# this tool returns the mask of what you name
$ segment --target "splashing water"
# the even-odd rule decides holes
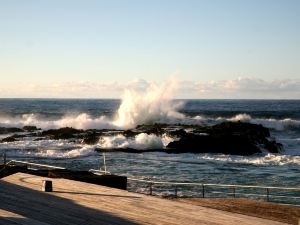
[[[98,147],[103,148],[128,148],[141,149],[139,150],[146,149],[162,149],[166,147],[172,140],[174,139],[166,135],[161,136],[157,136],[153,134],[140,133],[133,138],[126,138],[126,137],[122,135],[110,136],[106,136],[101,138],[98,144]]]
[[[134,127],[141,124],[151,124],[157,122],[180,119],[185,117],[177,111],[182,104],[175,104],[171,99],[177,86],[177,82],[173,80],[160,86],[155,84],[151,84],[147,91],[143,93],[139,91],[131,90],[126,90],[121,104],[118,110],[117,114],[116,119],[114,123],[117,127],[126,128],[126,129]]]

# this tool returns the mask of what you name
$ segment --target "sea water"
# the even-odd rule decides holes
[[[106,163],[109,171],[116,174],[121,174],[142,179],[163,181],[233,184],[283,186],[300,187],[300,100],[170,100],[168,96],[164,98],[159,94],[155,96],[136,97],[128,92],[125,100],[109,99],[0,99],[0,127],[22,127],[26,125],[34,125],[44,130],[63,127],[72,127],[80,129],[127,129],[132,128],[139,124],[155,123],[213,125],[225,121],[242,121],[262,125],[270,129],[271,136],[284,145],[281,153],[277,154],[264,153],[250,156],[236,156],[220,154],[168,154],[161,152],[142,153],[138,154],[134,153],[115,152],[106,154]],[[30,136],[19,141],[0,144],[0,154],[5,150],[8,158],[61,166],[77,170],[99,169],[103,167],[102,155],[96,152],[95,148],[131,147],[142,149],[163,147],[173,140],[172,137],[141,134],[132,139],[128,139],[121,135],[102,137],[96,145],[86,145],[74,140],[56,140],[46,139],[36,140]],[[191,189],[189,194],[197,194],[197,190]],[[0,138],[4,138],[13,134],[4,134]]]

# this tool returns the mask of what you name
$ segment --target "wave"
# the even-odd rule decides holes
[[[142,124],[148,124],[160,122],[172,121],[180,119],[184,119],[184,115],[178,112],[178,108],[182,107],[182,102],[176,103],[171,100],[177,85],[175,80],[172,80],[161,85],[152,84],[147,90],[143,90],[143,92],[131,89],[126,90],[120,106],[117,112],[115,121],[112,123],[115,125],[126,129],[135,127]]]
[[[250,164],[257,165],[276,165],[280,166],[288,164],[300,165],[300,156],[281,155],[275,154],[267,154],[263,156],[251,156],[247,157],[243,156],[220,155],[215,155],[207,154],[205,155],[197,157],[200,159],[216,161],[220,161],[234,163]]]
[[[137,135],[133,138],[127,138],[123,135],[109,136],[105,136],[101,138],[97,144],[93,145],[85,145],[78,143],[71,142],[67,140],[51,140],[47,139],[35,141],[34,139],[5,143],[0,143],[0,151],[6,150],[9,157],[23,157],[46,158],[74,158],[92,155],[97,154],[95,151],[96,148],[132,148],[140,150],[149,149],[162,149],[170,143],[173,139],[166,135],[158,136],[151,134],[142,133]]]
[[[163,135],[162,137],[157,136],[153,134],[140,133],[133,138],[126,138],[126,137],[122,135],[110,136],[102,137],[97,145],[97,147],[110,149],[119,148],[130,148],[143,150],[146,149],[162,149],[166,147],[173,139],[167,135]]]
[[[113,129],[117,128],[107,117],[103,116],[96,118],[92,118],[92,116],[86,113],[82,113],[77,115],[66,115],[60,119],[54,120],[49,120],[42,118],[37,114],[31,113],[33,114],[24,114],[20,116],[14,117],[0,117],[0,126],[5,127],[18,127],[29,126],[29,125],[33,126],[37,126],[37,127],[45,130],[66,127],[71,127],[79,129]]]
[[[82,113],[75,115],[66,115],[61,118],[54,120],[46,119],[34,113],[30,114],[24,114],[16,117],[4,116],[0,116],[0,126],[19,127],[27,125],[33,125],[43,129],[59,128],[64,127],[71,127],[79,129],[130,129],[142,124],[164,123],[166,122],[171,123],[175,123],[185,118],[183,114],[179,113],[178,109],[183,106],[181,102],[176,102],[172,101],[172,97],[177,85],[175,80],[171,80],[161,85],[153,84],[150,85],[147,90],[140,90],[130,89],[126,90],[118,110],[112,118],[107,117],[102,115],[95,118],[86,113]]]
[[[0,143],[0,150],[4,151],[5,150],[9,158],[27,157],[40,158],[62,159],[73,158],[81,157],[89,155],[96,154],[94,150],[96,148],[93,146],[89,146],[85,145],[75,144],[66,140],[50,140],[43,140],[36,141],[32,140],[27,140],[19,141],[8,143]]]
[[[221,117],[217,117],[216,120],[218,122],[228,121],[235,122],[241,121],[242,122],[247,122],[255,124],[260,124],[268,128],[280,131],[287,129],[294,129],[300,128],[300,120],[297,120],[289,118],[282,119],[266,118],[253,118],[248,114],[244,113],[242,114],[238,114],[234,116],[229,118]]]

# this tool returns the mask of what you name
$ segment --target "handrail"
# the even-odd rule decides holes
[[[41,167],[56,169],[67,169],[63,167],[53,166],[45,164],[40,164],[34,163],[23,161],[14,160],[10,160],[10,161],[6,163],[6,165],[16,163],[21,164],[34,166]]]
[[[244,185],[223,184],[201,183],[174,182],[154,181],[139,179],[132,177],[127,177],[128,180],[141,182],[149,184],[149,193],[147,194],[153,195],[153,186],[158,185],[168,185],[174,187],[174,197],[177,198],[178,196],[178,186],[194,186],[201,187],[202,198],[206,198],[206,194],[220,194],[231,195],[234,199],[237,196],[248,196],[265,197],[267,202],[273,201],[277,198],[285,198],[293,200],[299,200],[300,198],[298,195],[294,196],[290,194],[284,195],[270,194],[270,190],[293,191],[300,191],[300,187],[289,187],[267,186]],[[236,189],[242,189],[245,188],[249,188],[265,190],[265,194],[261,193],[245,192],[247,193],[240,192],[236,192]],[[228,188],[233,190],[229,192],[225,191],[219,191],[207,190],[206,186],[207,187],[211,187]],[[293,205],[300,206],[299,203],[291,203],[291,202],[286,205]],[[280,204],[287,204],[285,203],[274,201]]]
[[[181,186],[179,185],[186,186],[206,186],[225,187],[232,187],[249,188],[268,189],[288,190],[295,190],[300,191],[300,187],[288,187],[270,186],[264,186],[246,185],[239,185],[225,184],[221,184],[203,183],[196,183],[178,182],[172,182],[156,181],[152,181],[134,178],[132,177],[128,177],[127,179],[129,180],[138,181],[146,183],[157,184],[161,184],[176,185]]]
[[[88,171],[93,173],[96,174],[102,174],[100,175],[105,174],[111,174],[109,171],[105,170],[100,170],[102,169],[98,170],[94,169],[89,169]]]

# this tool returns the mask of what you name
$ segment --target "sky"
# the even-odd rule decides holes
[[[178,80],[178,89],[173,97],[178,98],[251,98],[300,99],[300,0],[292,0],[153,0],[149,1],[137,0],[53,0],[49,1],[31,0],[0,0],[0,98],[19,97],[54,98],[119,98],[124,90],[131,87],[146,88],[152,83],[162,83],[172,79]]]

